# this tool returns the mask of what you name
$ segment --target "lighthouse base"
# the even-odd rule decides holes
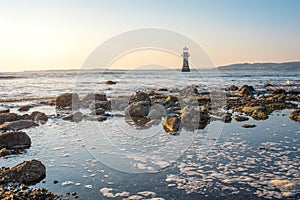
[[[186,67],[182,67],[181,72],[190,72],[190,68],[188,66]]]

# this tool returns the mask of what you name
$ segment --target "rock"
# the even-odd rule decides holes
[[[19,130],[29,128],[36,126],[37,126],[39,125],[31,120],[18,120],[20,121],[15,121],[6,123],[0,126],[0,130]]]
[[[11,168],[0,171],[0,183],[6,183],[11,182],[16,183],[21,182],[25,184],[32,184],[40,182],[46,175],[46,168],[40,161],[36,160],[33,160],[29,161],[25,161]]]
[[[177,117],[174,117],[170,118],[164,119],[162,124],[165,131],[169,133],[176,134],[179,132],[180,128],[181,120]]]
[[[181,115],[180,115],[182,126],[189,129],[190,130],[194,130],[198,128],[200,119],[200,111],[190,107],[186,106],[180,111]]]
[[[105,109],[103,108],[99,108],[95,110],[90,113],[92,115],[101,115],[105,114]]]
[[[273,94],[287,94],[287,93],[284,89],[280,88],[275,90],[274,89]]]
[[[91,93],[89,94],[82,99],[82,101],[108,101],[106,95],[104,94]]]
[[[265,107],[261,106],[255,106],[245,105],[242,109],[242,111],[246,114],[250,115],[256,110],[265,110]]]
[[[109,80],[105,82],[107,83],[105,84],[109,85],[118,84],[116,83],[118,82]]]
[[[131,103],[144,101],[149,102],[151,101],[149,95],[147,93],[140,91],[135,92],[137,93],[132,94],[129,100],[129,104]]]
[[[14,151],[13,150],[9,150],[5,148],[3,148],[1,149],[0,147],[0,157],[6,156],[14,153]]]
[[[4,132],[0,133],[0,149],[4,148],[9,149],[20,149],[29,148],[31,145],[31,140],[29,136],[24,132],[18,131],[14,132]]]
[[[10,122],[15,121],[21,118],[20,117],[20,116],[14,113],[1,113],[0,116],[0,124],[2,124],[6,122]]]
[[[300,108],[295,109],[293,112],[291,112],[289,116],[291,120],[298,121],[299,123],[300,119]]]
[[[164,107],[162,105],[158,104],[155,104],[151,106],[149,110],[149,113],[147,117],[148,118],[152,120],[158,119],[159,121],[162,117],[166,116],[166,111]]]
[[[28,111],[32,108],[34,107],[31,105],[23,105],[25,106],[21,106],[18,110],[19,112],[23,112]]]
[[[252,118],[256,120],[266,120],[268,117],[267,112],[266,114],[265,110],[258,109],[254,111],[251,115]]]
[[[244,96],[252,96],[255,92],[255,88],[254,90],[253,86],[244,85],[239,89],[239,93]]]
[[[74,93],[65,93],[61,95],[56,98],[56,108],[61,109],[69,109],[76,108],[80,100],[79,101],[79,97],[78,94]]]
[[[92,102],[89,107],[91,110],[100,109],[98,108],[103,108],[105,110],[111,110],[111,101],[95,101],[97,102]]]
[[[200,123],[206,122],[210,120],[210,118],[208,110],[205,106],[200,106]]]
[[[253,124],[252,124],[243,124],[242,127],[245,128],[253,128],[257,126]]]
[[[226,123],[230,123],[232,119],[232,114],[228,113],[223,113],[225,114],[221,115],[221,120]]]
[[[125,114],[125,116],[136,117],[146,117],[149,113],[150,106],[150,102],[145,101],[143,102],[134,102],[128,105],[126,109],[124,110]]]
[[[244,116],[238,115],[234,115],[233,118],[237,121],[245,121],[249,120],[249,118]]]
[[[172,107],[176,107],[180,105],[179,101],[177,97],[173,95],[168,95],[163,103],[164,106],[168,108]]]
[[[44,113],[37,111],[32,112],[30,115],[29,115],[33,121],[38,122],[39,124],[39,122],[43,124],[44,123],[48,121],[48,116]]]
[[[231,91],[237,91],[239,88],[237,86],[233,85],[232,85],[226,90]]]
[[[82,121],[83,117],[83,114],[80,112],[76,112],[71,114],[70,114],[62,118],[62,120],[66,120],[75,122],[79,122]]]
[[[191,96],[199,94],[198,90],[195,85],[191,85],[189,86],[188,86],[180,91],[180,94],[185,95],[189,95],[189,96],[193,95]]]
[[[0,110],[0,114],[3,113],[9,113],[10,111],[10,109],[2,109],[4,110]]]
[[[20,119],[23,120],[32,120],[32,118],[29,114],[25,114],[21,116]]]

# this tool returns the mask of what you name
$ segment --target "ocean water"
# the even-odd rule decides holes
[[[194,131],[183,130],[179,136],[173,136],[164,132],[160,122],[154,123],[146,127],[140,127],[125,121],[123,117],[113,117],[103,122],[84,121],[77,123],[64,121],[53,117],[57,112],[53,106],[40,106],[32,108],[29,112],[37,110],[44,112],[50,116],[49,121],[45,124],[35,128],[24,130],[32,139],[32,147],[21,154],[0,158],[0,166],[11,167],[25,160],[36,159],[40,160],[47,166],[47,175],[44,181],[32,187],[47,187],[53,192],[62,194],[72,199],[67,193],[77,192],[79,199],[125,199],[129,197],[139,199],[150,199],[154,197],[168,199],[265,199],[285,198],[288,194],[292,198],[296,199],[300,197],[300,153],[300,124],[290,120],[288,115],[292,110],[274,111],[267,120],[261,121],[249,120],[246,124],[255,124],[256,128],[246,129],[241,127],[243,122],[234,121],[225,124],[219,121],[213,121],[205,129]],[[32,72],[0,74],[0,77],[12,75],[18,77],[11,79],[0,79],[0,107],[10,107],[12,112],[18,112],[17,108],[21,105],[34,103],[41,100],[13,101],[17,98],[30,98],[53,97],[66,92],[77,92],[82,95],[92,92],[105,92],[109,99],[130,94],[137,90],[144,90],[166,88],[173,90],[180,89],[190,85],[196,85],[199,91],[208,91],[227,87],[233,84],[239,86],[246,84],[254,86],[258,90],[264,90],[266,84],[273,84],[288,90],[300,90],[300,71],[224,71],[220,72],[203,70],[186,73],[182,73],[175,71],[118,71],[96,72]],[[272,180],[285,180],[295,185],[291,188],[284,188],[272,185]],[[105,85],[106,80],[118,81],[116,85]],[[112,114],[122,114],[122,111],[113,111]]]

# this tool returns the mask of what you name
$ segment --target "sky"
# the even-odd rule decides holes
[[[49,1],[31,0],[0,0],[0,71],[16,71],[54,69],[79,69],[90,54],[100,45],[114,36],[129,31],[142,28],[154,28],[171,30],[182,34],[190,38],[202,47],[216,66],[245,62],[275,62],[300,61],[300,0],[294,0],[79,0],[53,0]],[[125,68],[130,68],[135,57],[139,56],[128,55],[131,59],[123,57],[123,62],[114,62]],[[173,64],[179,63],[178,58]],[[191,51],[191,56],[196,56]],[[167,56],[163,52],[162,56]]]

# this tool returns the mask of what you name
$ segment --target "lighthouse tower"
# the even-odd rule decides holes
[[[183,58],[183,64],[181,72],[190,72],[189,64],[188,59],[188,58],[190,55],[188,52],[188,48],[186,47],[184,48],[183,49],[183,54],[181,55]]]

